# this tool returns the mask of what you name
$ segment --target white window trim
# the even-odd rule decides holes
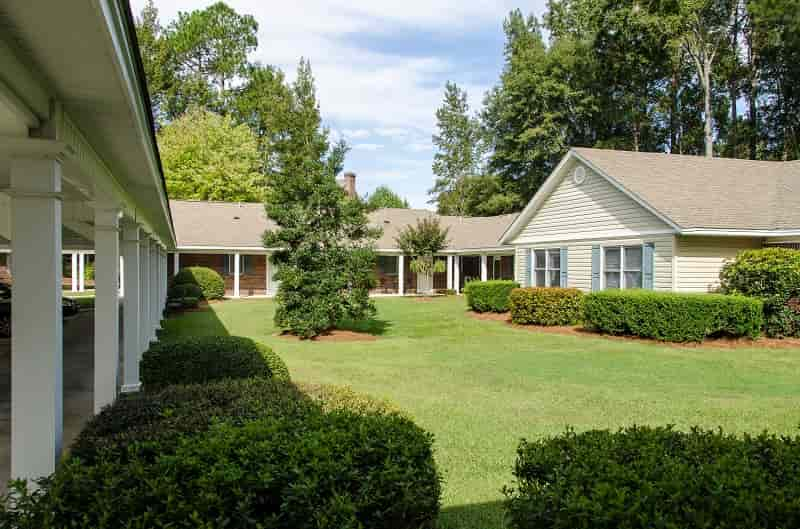
[[[556,288],[560,286],[560,281],[562,269],[561,256],[561,247],[547,247],[545,248],[533,248],[530,250],[531,268],[531,276],[530,280],[532,286],[542,288]],[[548,282],[550,272],[556,270],[549,266],[550,261],[549,257],[551,251],[558,252],[559,258],[559,268],[557,269],[559,273],[558,285],[554,286],[550,285],[544,285],[540,286],[536,284],[536,274],[537,270],[544,270],[545,274],[545,283]],[[535,252],[538,251],[545,251],[545,267],[544,269],[536,267],[536,259]]]
[[[610,244],[612,245],[601,246],[600,265],[600,270],[601,290],[607,289],[606,280],[605,255],[606,249],[613,249],[615,248],[620,250],[620,267],[618,271],[620,275],[620,285],[619,290],[626,290],[638,288],[643,288],[644,278],[644,245],[632,244]],[[642,247],[642,262],[640,268],[637,270],[625,268],[625,248],[636,248]],[[633,287],[628,287],[625,283],[625,271],[632,272],[639,271],[642,282],[637,286]]]

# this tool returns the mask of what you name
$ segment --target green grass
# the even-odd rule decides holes
[[[800,419],[800,359],[799,349],[719,349],[708,347],[685,348],[595,337],[553,335],[512,328],[501,322],[475,320],[466,315],[463,298],[449,297],[427,302],[395,298],[377,299],[378,317],[365,328],[380,335],[372,342],[299,342],[278,337],[272,319],[275,305],[269,300],[228,301],[211,306],[211,311],[188,313],[166,322],[166,334],[239,334],[270,344],[285,360],[295,381],[348,384],[358,391],[388,398],[410,411],[418,423],[436,435],[436,458],[445,480],[441,528],[503,528],[501,486],[510,484],[516,446],[521,437],[531,438],[560,433],[568,424],[579,430],[636,424],[719,427],[735,432],[758,432],[764,429],[784,433],[796,433]]]

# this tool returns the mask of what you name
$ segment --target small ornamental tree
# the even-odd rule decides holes
[[[375,309],[369,298],[369,291],[375,284],[373,243],[379,232],[369,227],[363,202],[347,198],[344,191],[335,181],[335,170],[329,160],[337,151],[330,148],[326,130],[322,128],[310,65],[302,60],[293,88],[292,103],[285,134],[275,146],[278,170],[267,186],[266,213],[278,226],[264,234],[265,247],[279,249],[270,257],[277,270],[275,277],[279,282],[275,320],[276,326],[304,338],[311,338],[332,328],[343,318],[358,320],[373,316]]]
[[[395,239],[398,246],[404,253],[413,258],[410,262],[410,269],[418,275],[418,283],[420,291],[424,293],[431,293],[433,289],[433,273],[446,271],[445,262],[435,259],[435,255],[447,246],[449,229],[441,227],[439,220],[435,218],[418,219],[416,225],[410,225],[403,228]]]

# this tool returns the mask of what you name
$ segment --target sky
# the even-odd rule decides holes
[[[434,181],[431,167],[434,151],[431,138],[436,128],[435,111],[441,104],[445,84],[449,79],[468,91],[471,110],[478,111],[485,92],[497,83],[503,60],[503,20],[511,9],[518,8],[526,14],[541,16],[545,9],[545,0],[226,0],[238,13],[254,15],[259,25],[258,36],[259,46],[250,59],[280,67],[292,81],[300,57],[311,59],[323,120],[330,129],[332,139],[343,137],[352,147],[344,169],[356,172],[358,193],[364,194],[386,184],[417,208],[434,208],[427,193]],[[179,12],[205,8],[214,0],[155,0],[162,24],[167,25]],[[137,16],[147,0],[131,0],[132,8]]]

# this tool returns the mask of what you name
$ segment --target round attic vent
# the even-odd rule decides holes
[[[584,183],[587,179],[587,173],[585,167],[579,165],[574,169],[572,177],[573,181],[576,185],[580,185]]]

